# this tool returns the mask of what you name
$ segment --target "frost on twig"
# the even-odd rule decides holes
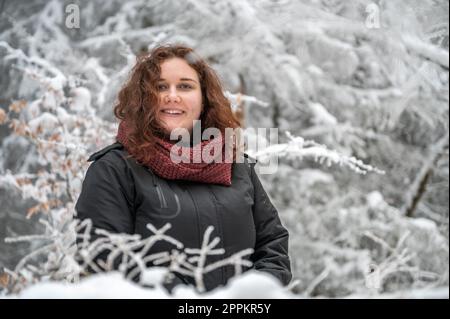
[[[235,111],[244,104],[247,105],[256,104],[254,105],[260,106],[265,108],[269,107],[269,103],[260,100],[255,97],[251,96],[248,96],[240,93],[234,94],[228,91],[227,90],[224,94],[230,102],[232,107],[233,111]]]
[[[150,224],[146,226],[153,234],[146,238],[136,234],[122,234],[112,233],[102,229],[94,229],[90,220],[74,220],[67,226],[71,229],[60,230],[44,220],[40,220],[46,228],[45,235],[27,236],[5,239],[9,243],[23,241],[44,240],[46,244],[24,257],[17,265],[14,270],[7,270],[11,280],[9,291],[15,293],[34,283],[45,280],[61,280],[73,283],[78,282],[80,278],[86,274],[112,271],[120,271],[128,280],[133,280],[138,276],[140,284],[148,284],[145,274],[149,273],[153,267],[163,265],[167,270],[166,277],[161,279],[161,283],[170,278],[170,272],[176,272],[191,278],[197,291],[201,293],[205,292],[204,276],[213,270],[230,265],[234,266],[236,275],[242,274],[243,266],[250,268],[252,264],[246,257],[252,253],[254,249],[246,249],[213,263],[207,263],[207,256],[225,254],[224,249],[216,247],[220,240],[217,236],[211,240],[212,226],[208,227],[204,234],[201,248],[187,248],[178,240],[166,234],[172,225],[167,224],[159,229]],[[173,250],[154,253],[150,253],[152,247],[159,241],[167,242],[174,246]],[[77,236],[77,243],[72,236]]]
[[[333,164],[337,164],[341,166],[346,166],[352,170],[360,174],[365,174],[368,172],[374,172],[380,174],[384,174],[385,172],[377,168],[367,164],[360,160],[354,157],[350,157],[329,149],[324,145],[319,144],[315,142],[306,140],[301,137],[295,137],[290,134],[290,132],[286,132],[287,137],[290,138],[288,142],[269,146],[255,152],[249,152],[249,155],[263,162],[272,156],[280,156],[290,158],[296,158],[301,160],[305,158],[311,158],[320,163],[329,166]]]
[[[411,264],[411,261],[416,258],[416,254],[408,249],[404,244],[406,240],[411,234],[410,232],[404,233],[398,240],[394,248],[392,247],[383,239],[369,231],[364,231],[363,235],[379,245],[384,252],[385,257],[378,265],[373,263],[370,267],[370,271],[366,276],[366,284],[367,288],[372,289],[381,290],[383,285],[392,274],[397,273],[408,273],[417,281],[425,279],[437,280],[439,278],[438,274],[431,272],[422,270],[418,267]]]

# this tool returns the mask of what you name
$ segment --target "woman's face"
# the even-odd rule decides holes
[[[160,102],[158,110],[158,115],[161,122],[169,134],[175,128],[185,128],[191,132],[193,127],[193,121],[199,119],[202,109],[202,93],[199,78],[197,73],[184,59],[178,58],[171,58],[161,63],[161,75],[158,83],[159,97]]]

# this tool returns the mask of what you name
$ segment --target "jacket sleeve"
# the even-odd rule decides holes
[[[254,188],[254,199],[253,214],[256,231],[256,239],[255,250],[251,257],[254,269],[261,271],[269,272],[280,280],[282,284],[286,285],[290,282],[292,277],[290,263],[290,259],[288,253],[288,246],[289,234],[286,228],[282,225],[276,209],[271,202],[260,181],[254,169],[254,164],[251,164],[251,177]]]
[[[92,228],[89,241],[91,242],[101,237],[95,233],[95,229],[102,229],[112,233],[123,233],[132,234],[134,231],[134,223],[132,197],[133,195],[131,191],[133,188],[127,177],[125,166],[122,170],[113,162],[102,158],[93,162],[89,167],[86,173],[81,192],[75,207],[77,214],[76,218],[80,220],[90,219],[92,222]],[[93,262],[98,266],[100,260],[105,261],[110,251],[106,250],[97,255]],[[78,234],[83,234],[85,229],[81,229]],[[88,268],[87,272],[94,272],[92,268]],[[78,238],[76,243],[80,243],[82,239]],[[114,267],[118,266],[118,258],[116,263],[114,263]]]
[[[76,204],[77,218],[81,220],[88,218],[91,219],[94,227],[106,230],[113,233],[126,233],[131,234],[134,230],[133,203],[131,190],[133,186],[129,184],[125,171],[120,169],[114,164],[104,159],[100,159],[92,163],[88,169],[82,185],[81,193]]]

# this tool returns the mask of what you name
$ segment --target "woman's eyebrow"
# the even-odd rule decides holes
[[[192,79],[188,78],[181,78],[178,80],[183,81],[191,81],[195,83],[196,83],[196,81]],[[165,79],[161,78],[157,81],[166,81]]]

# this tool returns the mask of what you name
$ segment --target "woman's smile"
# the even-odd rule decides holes
[[[186,113],[186,112],[180,109],[176,108],[165,108],[161,110],[161,114],[162,112],[164,116],[172,117],[176,117],[174,118],[180,117]]]

